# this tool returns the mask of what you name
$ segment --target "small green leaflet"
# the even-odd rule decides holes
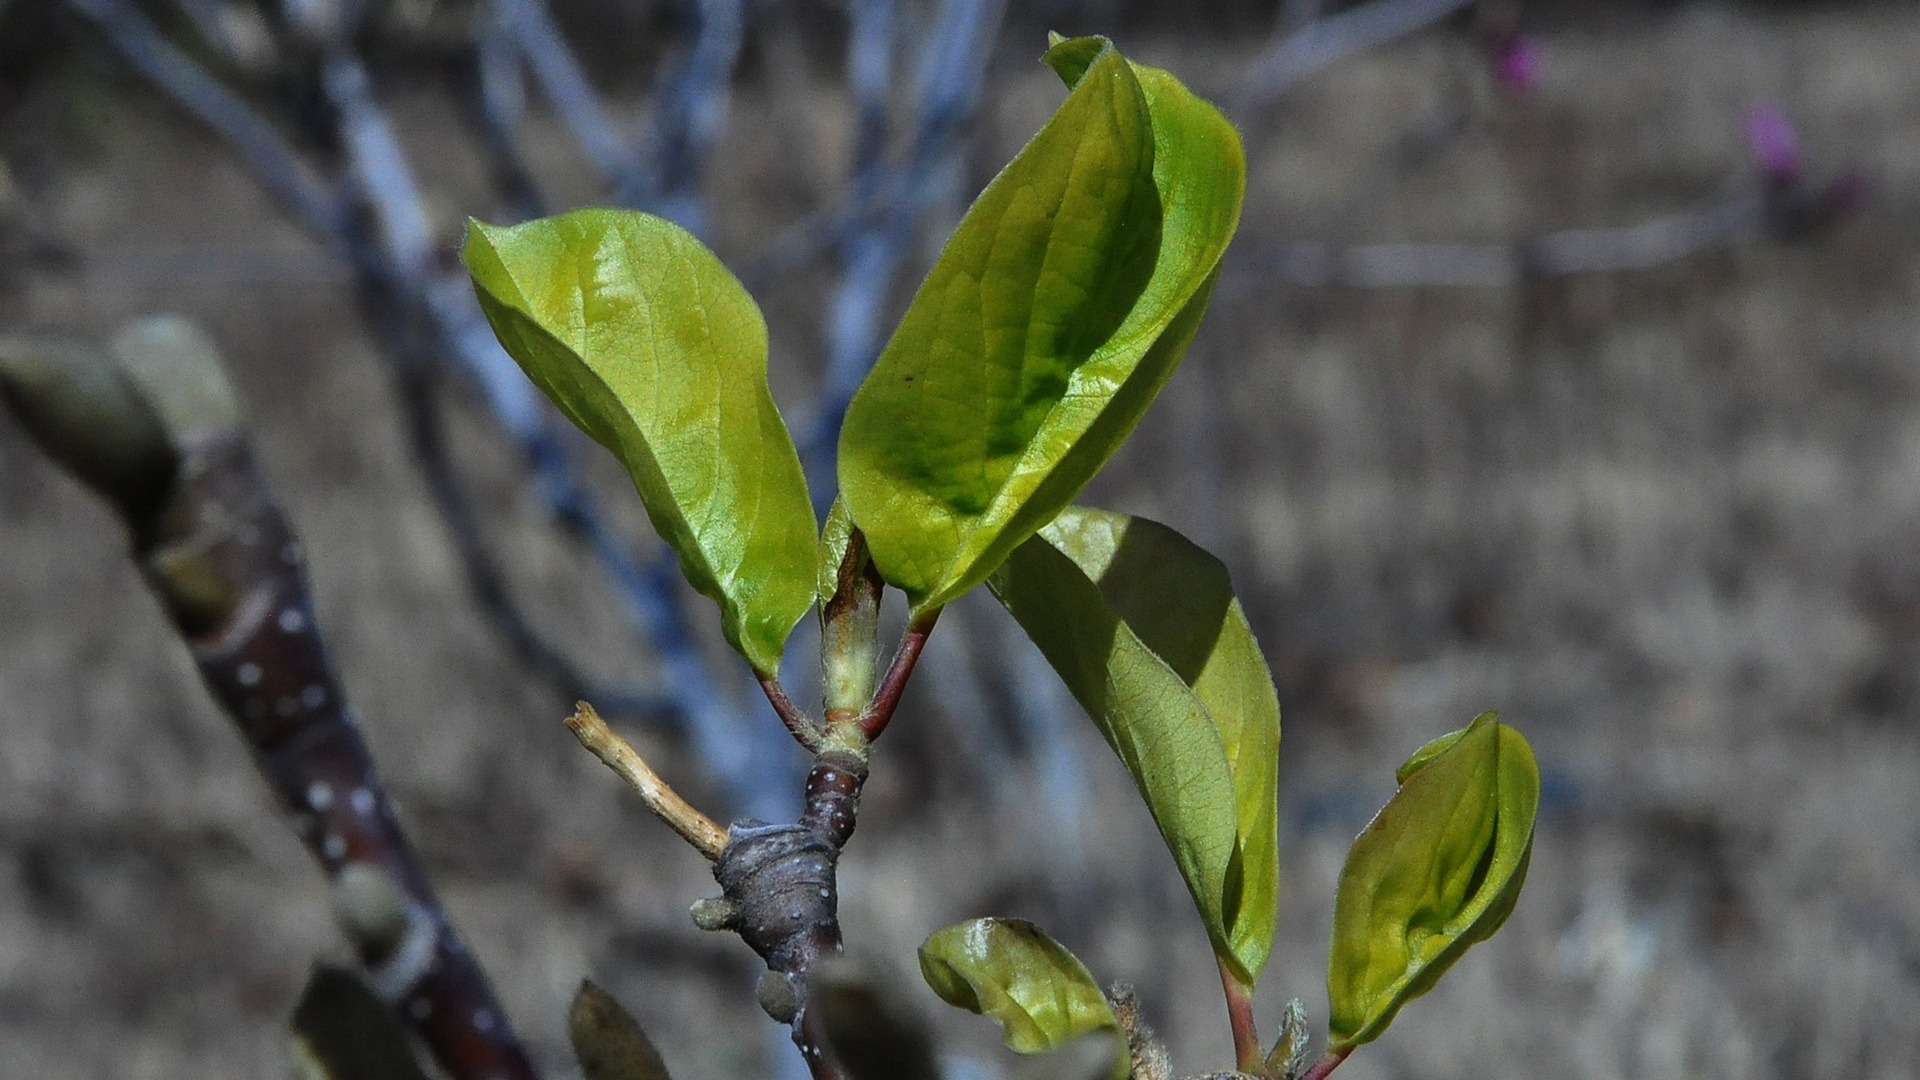
[[[654,527],[679,557],[682,572],[696,589],[720,603],[726,639],[763,675],[777,672],[782,644],[814,600],[815,523],[795,447],[767,386],[767,332],[758,308],[737,280],[693,235],[665,220],[634,211],[588,209],[500,229],[474,221],[464,255],[483,308],[502,344],[539,387],[585,432],[617,455],[633,477]]]
[[[819,538],[816,571],[817,600],[823,608],[832,600],[839,586],[839,573],[850,543],[854,525],[846,512],[844,500],[836,499],[830,508]]]
[[[950,926],[930,935],[919,950],[921,970],[929,986],[947,1003],[991,1018],[1003,1028],[1006,1045],[1021,1054],[1052,1053],[1081,1035],[1104,1030],[1119,1032],[1120,1024],[1095,980],[1075,956],[1036,925],[1021,920],[982,918]],[[1125,1080],[1129,1066],[1124,1040],[1116,1039],[1118,1053],[1112,1080]]]
[[[988,581],[993,591],[1044,654],[1131,772],[1195,900],[1217,951],[1245,985],[1252,986],[1270,951],[1278,894],[1277,815],[1278,700],[1266,664],[1220,561],[1162,524],[1117,513],[1073,507],[1021,546]]]
[[[1103,38],[1059,41],[1047,56],[1072,89],[1052,119],[980,195],[949,241],[848,411],[840,442],[841,492],[885,579],[905,591],[916,614],[940,606],[983,581],[1014,548],[1068,505],[1131,432],[1171,374],[1203,314],[1221,256],[1237,224],[1244,187],[1244,160],[1237,134],[1220,113],[1164,71],[1131,64]]]
[[[1511,913],[1527,871],[1539,798],[1539,775],[1534,755],[1522,735],[1485,712],[1464,729],[1423,746],[1399,771],[1399,790],[1354,843],[1341,876],[1336,901],[1329,965],[1330,1046],[1335,1053],[1374,1040],[1384,1031],[1402,1005],[1427,991],[1470,945],[1490,937]]]

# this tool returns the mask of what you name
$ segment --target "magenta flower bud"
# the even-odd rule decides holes
[[[1540,82],[1544,61],[1544,52],[1535,40],[1517,31],[1511,31],[1497,36],[1492,44],[1492,62],[1494,79],[1510,92],[1524,94],[1534,90]]]
[[[1797,133],[1790,119],[1775,106],[1759,106],[1749,110],[1746,118],[1749,143],[1763,174],[1772,181],[1791,181],[1800,175],[1802,160]]]

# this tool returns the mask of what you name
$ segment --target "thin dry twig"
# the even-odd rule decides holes
[[[584,746],[632,787],[651,811],[710,861],[718,860],[728,841],[728,831],[689,803],[661,778],[628,741],[610,728],[589,703],[581,701],[566,722],[569,729]]]

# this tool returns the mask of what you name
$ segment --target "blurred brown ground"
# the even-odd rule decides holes
[[[1815,169],[1857,161],[1877,185],[1866,213],[1813,244],[1747,247],[1652,270],[1501,290],[1288,290],[1239,262],[1173,386],[1088,500],[1169,521],[1225,555],[1278,675],[1285,711],[1282,927],[1259,1007],[1266,1030],[1294,994],[1322,1019],[1324,944],[1338,860],[1408,750],[1492,706],[1533,738],[1553,788],[1525,896],[1511,923],[1341,1072],[1343,1078],[1903,1078],[1920,1075],[1920,248],[1920,9],[1891,5],[1678,11],[1548,32],[1545,85],[1526,102],[1492,102],[1457,150],[1333,217],[1385,146],[1433,108],[1463,45],[1434,35],[1342,65],[1298,92],[1256,132],[1243,251],[1279,237],[1489,240],[1552,228],[1633,223],[1708,198],[1744,161],[1740,109],[1775,100],[1796,115]],[[562,1076],[564,1005],[589,972],[647,1021],[683,1080],[754,1076],[762,1046],[744,949],[689,927],[686,904],[714,891],[701,861],[647,817],[559,726],[566,705],[528,682],[475,612],[400,437],[387,375],[352,313],[342,280],[219,149],[134,85],[106,85],[44,208],[88,269],[44,276],[0,307],[6,325],[101,338],[126,318],[168,309],[204,318],[229,352],[283,500],[309,543],[323,622],[387,778],[454,911],[531,1043]],[[0,427],[0,1076],[54,1079],[284,1076],[280,1026],[312,958],[341,954],[319,883],[134,573],[108,513]],[[1081,724],[1094,801],[1073,824],[990,800],[958,751],[967,725],[922,684],[879,752],[867,810],[845,867],[847,936],[962,1048],[987,1048],[990,1025],[943,1008],[913,978],[912,946],[953,919],[993,912],[1042,920],[1105,977],[1133,980],[1186,1072],[1224,1065],[1229,1045],[1202,933],[1125,777]],[[743,86],[711,187],[722,254],[744,256],[835,184],[845,155],[844,100],[828,82],[799,96]],[[469,408],[457,444],[531,607],[609,675],[638,667],[617,613],[579,557],[544,532],[510,451]],[[781,399],[800,402],[819,363],[819,272],[766,290]],[[989,82],[984,161],[1004,161],[1059,96],[1038,66],[1007,60]],[[1121,44],[1223,97],[1254,46],[1153,36]],[[439,191],[475,191],[480,167],[453,139],[421,163]],[[429,90],[400,102],[409,139],[432,146],[449,115]],[[685,752],[643,739],[678,784],[707,797]],[[972,605],[975,634],[1017,633],[987,605]],[[614,497],[638,537],[637,499]]]

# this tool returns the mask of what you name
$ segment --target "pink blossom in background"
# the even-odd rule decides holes
[[[1747,131],[1750,145],[1763,173],[1773,180],[1792,180],[1800,174],[1802,161],[1797,133],[1792,122],[1781,109],[1770,105],[1751,108],[1747,114]]]
[[[1535,40],[1517,31],[1499,34],[1493,42],[1493,73],[1497,82],[1510,91],[1517,93],[1527,93],[1536,88],[1539,83],[1544,65],[1544,52]]]

